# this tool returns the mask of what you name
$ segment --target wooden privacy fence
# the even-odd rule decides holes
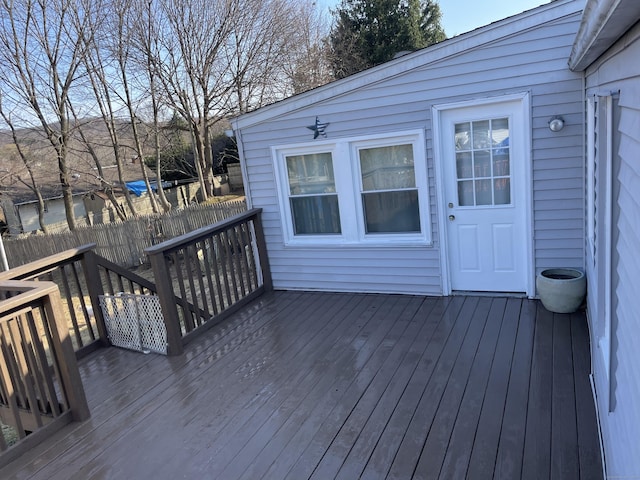
[[[71,421],[82,421],[89,417],[89,412],[68,330],[64,320],[60,295],[57,286],[50,282],[16,281],[0,281],[0,394],[0,421],[14,428],[20,440],[13,448],[9,449],[4,437],[0,434],[0,467],[9,462]]]
[[[68,231],[45,235],[32,235],[5,239],[4,244],[10,267],[22,265],[35,259],[41,258],[75,248],[79,245],[94,244],[96,253],[114,263],[126,268],[138,266],[146,261],[145,248],[186,233],[201,227],[215,223],[242,212],[246,211],[246,201],[232,201],[215,204],[197,205],[159,215],[137,217],[124,221],[79,228],[72,232]]]

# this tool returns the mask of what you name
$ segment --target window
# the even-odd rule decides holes
[[[335,186],[332,156],[330,152],[323,152],[311,154],[286,156],[286,165],[289,189],[289,197],[294,231],[295,235],[322,234],[341,234],[338,200]]]
[[[371,148],[358,149],[361,181],[361,192],[365,230],[367,234],[374,233],[389,233],[420,232],[420,219],[418,199],[418,191],[416,187],[413,151],[413,145],[409,144]]]
[[[509,129],[508,118],[486,120],[460,123],[455,125],[455,141],[458,202],[460,206],[494,206],[511,204],[510,160],[509,155]]]
[[[371,244],[426,244],[430,242],[427,186],[427,176],[424,137],[422,131],[406,133],[315,142],[310,144],[273,148],[286,245],[327,244],[355,245],[364,243]]]

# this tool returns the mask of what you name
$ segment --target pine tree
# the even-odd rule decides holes
[[[329,41],[331,48],[331,61],[333,73],[336,78],[342,78],[390,60],[399,52],[416,50],[444,40],[446,36],[440,24],[441,14],[437,0],[343,0],[334,12],[335,22],[330,35]]]

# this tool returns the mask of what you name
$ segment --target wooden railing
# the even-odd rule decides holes
[[[59,288],[50,281],[0,281],[0,421],[14,429],[19,440],[10,450],[2,434],[0,434],[0,466],[4,465],[53,433],[62,426],[72,421],[82,421],[90,416],[68,328],[66,324]]]
[[[152,267],[166,327],[169,354],[180,354],[183,350],[183,345],[196,335],[221,320],[247,303],[263,292],[272,288],[271,277],[263,233],[260,209],[253,209],[207,227],[202,228],[151,247],[146,252]]]
[[[96,268],[94,264],[87,266],[87,257],[94,258],[93,251],[95,244],[91,244],[68,250],[0,273],[0,282],[8,280],[29,280],[50,281],[56,284],[60,290],[63,301],[63,313],[68,322],[73,348],[81,357],[92,351],[97,347],[106,344],[106,337],[103,324],[97,321],[94,315],[99,309],[97,301],[98,291],[90,292],[88,280],[95,276]]]
[[[261,222],[261,210],[253,209],[214,224],[158,244],[145,250],[152,268],[151,276],[155,282],[111,262],[95,253],[95,244],[89,244],[38,260],[0,273],[0,280],[29,280],[52,281],[58,285],[63,299],[63,313],[67,317],[72,344],[79,358],[102,346],[110,345],[99,299],[100,295],[115,295],[119,293],[158,296],[167,332],[168,354],[173,355],[181,354],[184,345],[195,335],[238,309],[266,290],[271,289],[271,277]]]
[[[155,283],[94,254],[95,243],[73,249],[0,273],[0,422],[15,429],[21,441],[9,449],[0,431],[0,466],[4,465],[69,421],[87,419],[89,414],[76,359],[110,343],[100,302],[101,296],[135,295],[157,296],[167,334],[167,354],[174,355],[182,353],[185,344],[196,335],[229,315],[272,286],[259,209],[254,209],[147,249]]]

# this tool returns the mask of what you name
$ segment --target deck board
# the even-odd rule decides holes
[[[111,478],[337,479],[566,478],[602,478],[594,407],[589,384],[588,332],[583,314],[552,315],[534,300],[495,297],[431,297],[335,293],[269,292],[188,344],[182,356],[147,355],[114,348],[99,350],[80,362],[92,416],[87,422],[73,424],[0,471],[0,478],[64,479]]]

